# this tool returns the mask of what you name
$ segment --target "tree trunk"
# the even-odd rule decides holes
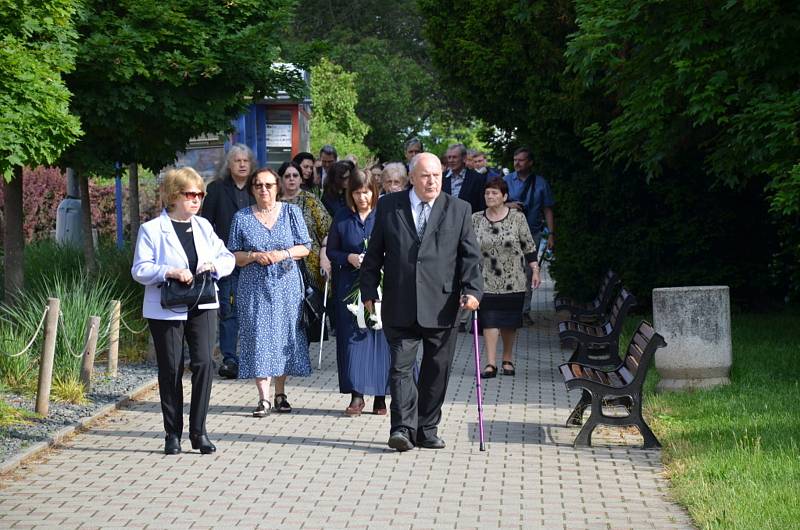
[[[133,247],[136,244],[140,222],[139,193],[138,168],[138,164],[134,162],[129,165],[129,206],[130,228],[130,238]]]
[[[11,305],[22,290],[24,278],[23,265],[24,234],[23,229],[23,187],[22,166],[17,166],[14,170],[14,175],[10,182],[4,180],[4,215],[5,219],[4,230],[4,300],[7,305]]]
[[[79,179],[81,203],[82,236],[86,270],[90,276],[94,276],[97,271],[97,267],[93,242],[91,207],[91,201],[89,191],[89,180],[88,175],[79,173]]]

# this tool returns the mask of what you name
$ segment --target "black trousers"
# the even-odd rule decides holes
[[[441,409],[446,393],[457,336],[453,328],[424,328],[416,324],[414,326],[401,328],[385,327],[384,332],[388,342],[391,354],[390,385],[392,399],[390,407],[391,417],[391,433],[403,427],[408,429],[413,440],[421,441],[435,437],[441,417]],[[423,347],[423,354],[418,381],[414,382],[414,372],[417,350],[421,342]]]
[[[180,438],[183,430],[183,393],[182,378],[184,369],[183,354],[184,337],[188,346],[192,374],[191,378],[192,388],[189,421],[189,433],[194,434],[206,434],[206,417],[208,412],[213,373],[212,349],[214,343],[217,324],[217,309],[210,310],[192,310],[187,316],[187,320],[166,320],[148,319],[149,327],[153,337],[157,360],[159,389],[165,430],[167,434],[175,434]]]

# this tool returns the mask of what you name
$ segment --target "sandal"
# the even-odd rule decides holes
[[[292,413],[292,408],[287,399],[287,395],[282,393],[275,395],[274,404],[274,410],[279,413]]]
[[[481,375],[482,378],[487,379],[491,378],[495,378],[497,374],[497,369],[496,365],[488,364],[487,364],[484,370]]]
[[[515,369],[514,364],[510,361],[503,361],[502,366],[503,371],[503,375],[514,376],[515,374]],[[505,367],[510,365],[510,369]]]

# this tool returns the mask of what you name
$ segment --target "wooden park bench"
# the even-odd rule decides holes
[[[591,437],[596,425],[637,426],[644,440],[643,449],[660,447],[658,440],[644,420],[642,414],[642,389],[647,371],[652,362],[656,350],[667,345],[662,336],[657,333],[649,322],[642,321],[631,339],[625,357],[616,368],[605,370],[579,363],[569,362],[562,364],[559,368],[568,390],[579,388],[591,396],[591,414],[575,439],[574,446],[591,446]],[[609,416],[603,413],[603,403],[625,397],[631,403],[626,416]],[[577,412],[573,410],[571,417]]]
[[[569,361],[600,366],[611,364],[616,365],[619,361],[619,338],[624,321],[631,307],[636,304],[636,299],[628,290],[622,287],[610,310],[606,321],[600,325],[592,325],[572,320],[563,321],[559,323],[559,337],[563,346],[574,346],[575,350]]]
[[[602,322],[606,317],[609,305],[621,280],[614,271],[609,270],[605,275],[602,281],[596,298],[591,302],[581,303],[567,297],[561,297],[554,300],[555,308],[556,312],[567,311],[570,313],[570,320],[593,323]]]

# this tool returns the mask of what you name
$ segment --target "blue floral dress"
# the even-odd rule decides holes
[[[240,360],[239,367],[239,378],[261,378],[285,375],[294,376],[305,376],[311,373],[308,345],[304,331],[301,326],[300,313],[303,301],[300,272],[294,261],[285,260],[278,263],[264,266],[254,262],[240,269],[236,306],[238,311]],[[243,208],[234,215],[228,242],[229,251],[259,252],[286,249],[295,245],[310,247],[311,241],[301,211],[294,205],[281,203],[281,209],[272,230],[268,228],[255,217],[252,207]]]

